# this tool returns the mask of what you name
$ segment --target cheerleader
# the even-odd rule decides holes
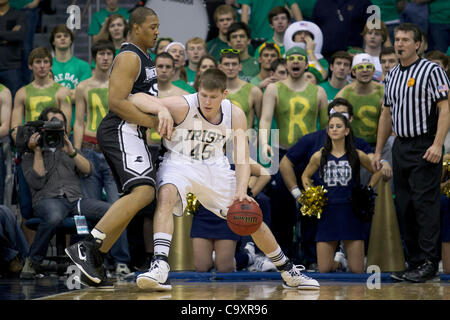
[[[350,122],[343,113],[334,113],[329,116],[326,141],[324,147],[314,153],[302,175],[303,186],[307,188],[316,185],[323,185],[327,192],[328,201],[318,222],[318,228],[316,236],[316,244],[319,272],[325,273],[335,271],[339,264],[334,259],[337,245],[342,239],[348,259],[348,266],[351,272],[360,273],[364,272],[364,245],[363,222],[353,213],[351,199],[353,187],[360,184],[359,174],[361,165],[369,171],[374,173],[369,156],[355,148]],[[381,170],[373,175],[368,186],[373,187],[381,176]]]

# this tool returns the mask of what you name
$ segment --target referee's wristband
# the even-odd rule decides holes
[[[293,187],[290,191],[292,195],[295,199],[299,199],[297,198],[300,197],[301,193],[300,188],[299,190],[298,186],[294,186],[296,187]]]

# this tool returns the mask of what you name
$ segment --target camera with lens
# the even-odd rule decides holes
[[[64,139],[65,129],[64,122],[55,117],[54,116],[51,120],[47,121],[40,120],[27,122],[25,125],[18,127],[16,138],[16,147],[19,152],[29,152],[33,151],[29,149],[28,144],[32,135],[36,132],[40,132],[40,137],[38,141],[38,145],[44,150],[48,150],[52,149],[61,148],[64,146]]]

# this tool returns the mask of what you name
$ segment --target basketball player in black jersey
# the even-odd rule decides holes
[[[169,112],[157,99],[157,80],[155,64],[147,54],[147,50],[155,46],[158,34],[159,22],[157,15],[153,10],[145,7],[139,7],[131,13],[129,21],[131,33],[129,42],[122,44],[121,50],[114,60],[109,81],[109,113],[102,121],[97,132],[97,138],[101,149],[113,173],[122,197],[114,203],[85,240],[79,242],[67,248],[66,252],[71,259],[82,271],[85,281],[94,286],[101,286],[107,282],[103,265],[104,256],[109,250],[137,212],[152,202],[155,196],[155,169],[145,140],[147,128],[157,128],[160,135],[170,138],[173,126],[173,119]],[[126,98],[139,92],[148,94],[151,102],[151,114],[143,113]]]

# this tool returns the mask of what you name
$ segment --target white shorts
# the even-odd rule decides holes
[[[222,218],[226,218],[228,207],[232,202],[236,189],[236,182],[235,171],[231,170],[228,163],[210,165],[199,163],[176,161],[169,159],[164,159],[159,168],[157,175],[157,189],[166,184],[172,184],[178,189],[179,198],[174,208],[174,214],[178,216],[182,215],[187,204],[186,195],[189,193],[193,193],[201,204],[207,209]]]

